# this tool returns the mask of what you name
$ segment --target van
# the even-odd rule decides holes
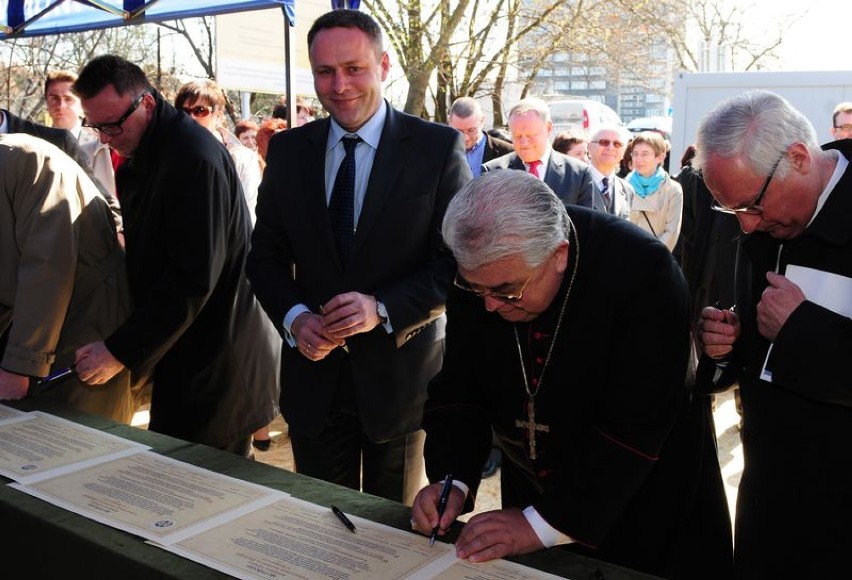
[[[627,125],[627,130],[634,134],[646,131],[654,131],[659,133],[667,140],[671,140],[672,126],[672,117],[644,117],[631,120]]]
[[[583,99],[561,99],[546,101],[550,109],[553,123],[553,136],[562,131],[570,131],[582,133],[588,138],[601,124],[621,126],[622,122],[618,114],[608,106],[598,101]]]

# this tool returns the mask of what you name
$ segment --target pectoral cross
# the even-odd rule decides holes
[[[528,417],[528,421],[515,420],[516,427],[524,429],[527,431],[530,459],[534,460],[537,459],[535,434],[537,430],[549,434],[549,425],[535,423],[535,406],[533,401],[529,400],[527,405]]]

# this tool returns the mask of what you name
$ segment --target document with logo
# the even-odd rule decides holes
[[[427,537],[349,515],[357,530],[353,533],[339,521],[330,508],[287,497],[265,507],[183,540],[161,547],[189,559],[244,580],[299,578],[347,580],[401,579],[410,580],[445,579],[498,580],[549,579],[558,577],[503,560],[474,564],[459,560],[452,545],[439,542],[430,547]]]
[[[26,485],[10,484],[16,489],[88,518],[162,544],[172,543],[269,504],[287,495],[283,492],[220,474],[150,452],[146,451]]]
[[[852,278],[803,266],[793,265],[787,265],[784,276],[800,287],[807,300],[844,316],[852,318]],[[759,378],[772,383],[772,372],[765,368],[772,350],[771,344]]]
[[[58,476],[84,467],[143,452],[149,447],[48,414],[36,411],[12,416],[0,422],[0,474],[21,483],[30,483]]]

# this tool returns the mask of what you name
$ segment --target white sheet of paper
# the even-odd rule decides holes
[[[455,559],[448,567],[436,573],[425,576],[418,575],[417,580],[474,580],[559,580],[566,577],[557,576],[502,559],[494,560],[482,563],[472,563],[466,560]]]
[[[364,580],[406,578],[414,571],[454,550],[451,545],[440,543],[430,546],[427,537],[397,529],[347,514],[358,530],[354,534],[345,528],[329,508],[288,496],[266,507],[199,534],[162,548],[244,580],[293,578],[330,579],[359,579]]]
[[[19,417],[26,414],[26,413],[15,408],[0,404],[0,422],[15,417]]]
[[[27,485],[9,484],[14,488],[91,519],[163,544],[172,543],[269,504],[287,495],[283,492],[217,473],[147,451]]]
[[[784,276],[800,287],[807,300],[844,316],[852,318],[852,278],[807,267],[791,264],[786,267]],[[772,345],[770,345],[761,373],[760,378],[768,382],[772,382],[772,373],[765,368],[772,350]]]
[[[64,474],[82,468],[145,451],[149,447],[45,413],[37,411],[10,418],[0,423],[0,474],[21,483],[30,483]]]
[[[785,277],[800,287],[808,300],[846,317],[852,317],[852,278],[836,274],[796,265],[788,265],[785,271]]]
[[[430,547],[427,537],[349,515],[358,530],[353,534],[339,522],[330,509],[289,496],[257,511],[241,516],[217,527],[161,548],[243,580],[298,578],[352,580],[372,580],[378,578],[385,580],[425,580],[436,578],[447,580],[551,580],[559,577],[503,560],[475,564],[457,559],[453,546],[439,542]]]

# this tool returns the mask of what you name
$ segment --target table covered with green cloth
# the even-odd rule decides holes
[[[43,578],[82,577],[91,579],[114,578],[121,580],[173,578],[181,580],[223,578],[230,576],[145,543],[143,539],[130,533],[104,525],[4,485],[0,489],[0,520],[3,530],[0,536],[0,554],[7,571],[17,570],[21,578]],[[345,512],[400,529],[410,530],[410,509],[401,504],[207,447],[67,409],[40,404],[37,398],[5,403],[22,411],[40,410],[89,427],[150,446],[153,451],[173,459],[292,494],[297,498],[325,506],[336,505]],[[651,576],[554,548],[529,555],[509,558],[515,562],[575,580],[652,580]],[[457,530],[441,540],[451,542],[457,534]],[[5,484],[11,481],[0,477]]]

